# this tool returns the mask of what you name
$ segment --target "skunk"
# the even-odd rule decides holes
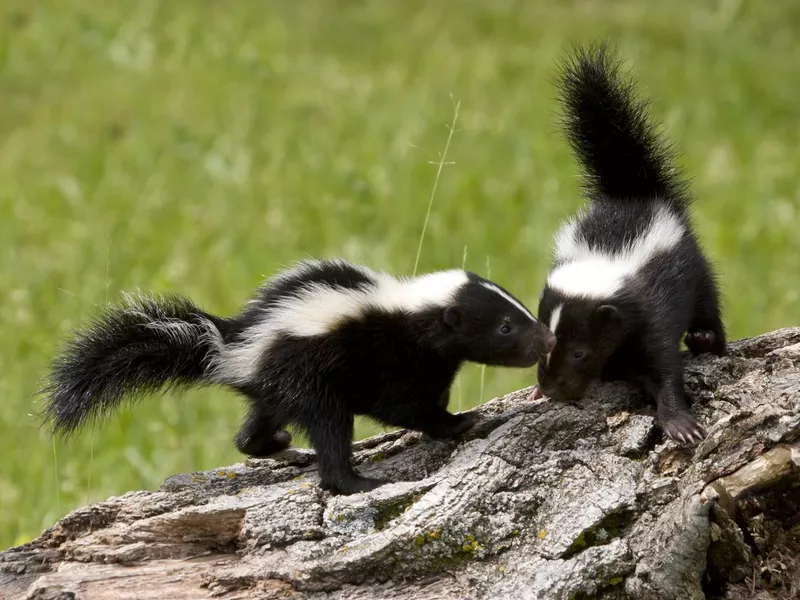
[[[633,81],[620,74],[620,62],[606,44],[575,48],[560,65],[558,81],[566,138],[582,164],[588,205],[563,224],[554,239],[554,259],[539,301],[538,315],[559,340],[551,354],[539,363],[537,397],[542,394],[555,399],[581,397],[592,380],[628,380],[642,387],[656,403],[658,424],[669,437],[689,445],[699,443],[706,434],[693,416],[684,389],[680,341],[686,331],[685,343],[692,354],[708,352],[720,356],[726,353],[726,337],[715,276],[691,227],[688,213],[691,200],[688,185],[675,165],[675,151],[659,134],[648,113],[648,102],[636,95]]]
[[[452,414],[446,410],[451,384],[463,361],[520,368],[531,367],[555,346],[555,337],[522,303],[498,285],[466,270],[439,271],[414,278],[397,278],[337,259],[304,261],[268,280],[236,317],[222,318],[209,314],[181,296],[126,297],[126,303],[106,308],[89,327],[75,335],[56,359],[42,389],[45,396],[44,420],[51,424],[53,432],[70,434],[93,418],[108,415],[126,398],[134,399],[151,392],[202,385],[225,385],[249,400],[249,413],[234,442],[243,454],[262,458],[289,447],[291,436],[285,428],[290,423],[306,431],[315,449],[322,487],[346,494],[373,489],[386,481],[358,476],[351,465],[354,414],[367,415],[385,424],[418,430],[438,439],[455,436],[470,429],[477,421],[475,414]]]

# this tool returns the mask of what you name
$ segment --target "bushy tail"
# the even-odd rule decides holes
[[[621,62],[604,42],[586,47],[575,46],[562,62],[559,70],[558,85],[564,114],[563,123],[566,137],[583,166],[585,187],[591,197],[649,201],[656,197],[671,203],[679,210],[685,209],[690,200],[686,183],[675,163],[675,152],[669,143],[662,138],[648,112],[648,102],[636,94],[635,85],[629,76],[620,73]]]
[[[51,424],[53,431],[69,435],[92,419],[107,416],[126,399],[133,400],[147,393],[172,388],[183,388],[203,383],[207,363],[218,351],[221,335],[217,325],[222,320],[205,313],[188,300],[177,296],[153,298],[128,296],[122,305],[107,308],[86,328],[75,335],[53,362],[49,375],[42,390],[45,400],[44,418]]]

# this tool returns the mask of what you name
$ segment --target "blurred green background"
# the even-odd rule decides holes
[[[575,165],[555,126],[553,63],[570,41],[609,37],[618,45],[670,136],[681,149],[696,192],[695,220],[701,238],[720,270],[732,339],[798,323],[800,259],[800,4],[795,0],[749,1],[461,1],[169,1],[5,0],[0,9],[0,282],[0,548],[28,540],[73,507],[135,489],[153,489],[168,475],[241,461],[231,442],[244,409],[234,394],[210,390],[150,399],[69,443],[53,442],[37,425],[34,393],[48,360],[68,332],[123,289],[186,293],[209,311],[228,315],[244,302],[263,277],[303,257],[336,255],[402,274],[412,271],[427,204],[457,101],[461,109],[433,207],[419,269],[425,271],[462,265],[497,280],[534,308],[548,263],[550,239],[560,220],[580,204]],[[451,409],[464,409],[535,381],[535,371],[485,370],[470,365],[453,394]],[[379,430],[361,422],[359,437]]]

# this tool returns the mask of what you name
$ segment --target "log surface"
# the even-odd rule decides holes
[[[477,407],[482,422],[460,440],[435,441],[410,431],[391,432],[354,444],[358,471],[395,482],[365,494],[337,497],[318,488],[313,451],[290,449],[270,459],[252,460],[210,471],[171,476],[155,492],[135,491],[70,513],[32,542],[0,553],[0,598],[54,600],[317,598],[412,599],[439,598],[797,598],[800,577],[800,328],[789,328],[732,343],[728,357],[686,357],[686,387],[708,436],[698,448],[686,449],[666,439],[654,423],[654,411],[637,391],[623,383],[597,384],[581,402],[530,401],[531,389],[521,390]]]

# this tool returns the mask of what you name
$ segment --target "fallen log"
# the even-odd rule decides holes
[[[698,448],[686,449],[665,438],[654,423],[653,410],[635,389],[621,383],[598,384],[577,404],[531,399],[531,389],[521,390],[476,408],[483,420],[461,440],[431,440],[416,432],[394,431],[353,444],[359,472],[394,481],[369,493],[337,497],[318,488],[312,450],[290,449],[270,459],[252,460],[210,471],[171,476],[155,492],[135,491],[70,513],[32,542],[0,553],[0,597],[33,599],[370,598],[791,598],[800,593],[800,328],[789,328],[732,343],[728,357],[686,357],[686,386],[709,436]]]

